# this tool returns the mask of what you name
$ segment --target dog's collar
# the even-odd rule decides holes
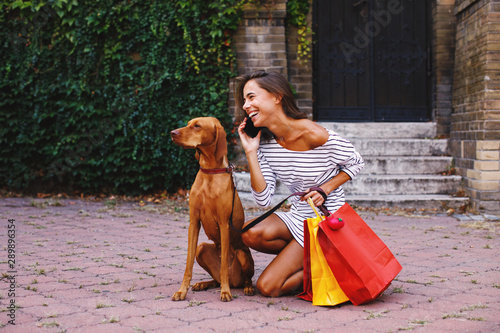
[[[201,168],[200,166],[200,171],[206,174],[218,174],[225,173],[232,174],[234,170],[235,166],[231,163],[228,164],[230,165],[226,168],[207,169]]]

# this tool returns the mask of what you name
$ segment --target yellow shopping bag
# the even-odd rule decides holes
[[[317,217],[307,219],[306,221],[309,234],[309,252],[310,258],[304,262],[310,262],[310,267],[312,291],[312,304],[321,306],[328,305],[332,306],[345,302],[349,300],[340,287],[325,258],[322,250],[317,238],[317,232],[319,227],[319,223],[324,219],[319,214],[312,203],[312,201],[308,202],[316,213]],[[305,255],[307,255],[307,249],[305,249]]]

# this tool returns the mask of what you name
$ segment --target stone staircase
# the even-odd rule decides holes
[[[445,209],[452,208],[456,209],[468,203],[468,198],[455,196],[461,189],[461,177],[454,175],[442,175],[452,167],[452,158],[447,153],[448,139],[433,139],[436,135],[436,127],[434,123],[320,123],[326,127],[332,129],[352,142],[365,160],[365,167],[359,175],[353,180],[344,185],[347,200],[350,204],[364,207],[387,208]],[[236,173],[235,177],[237,189],[245,207],[256,207],[250,192],[250,179],[248,173]],[[274,200],[275,204],[290,193],[283,184],[278,183]]]

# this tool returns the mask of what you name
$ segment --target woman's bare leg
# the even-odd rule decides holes
[[[257,251],[270,254],[277,254],[294,238],[285,224],[277,215],[273,214],[241,235],[244,242],[249,247]],[[245,226],[252,221],[247,221],[244,226]]]
[[[300,291],[299,289],[302,285],[303,281],[303,247],[298,244],[296,240],[292,240],[274,259],[266,268],[260,276],[256,285],[258,290],[265,296],[269,296],[276,297]]]
[[[264,296],[279,296],[291,293],[298,290],[301,286],[303,281],[303,247],[298,244],[291,234],[286,225],[277,215],[273,214],[246,232],[242,234],[244,243],[251,248],[263,253],[278,254],[275,258],[262,273],[257,282],[257,287]]]

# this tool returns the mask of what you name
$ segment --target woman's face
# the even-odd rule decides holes
[[[243,108],[247,114],[252,120],[256,127],[266,127],[266,119],[268,120],[275,112],[280,100],[273,94],[264,89],[260,88],[256,80],[250,80],[245,85],[243,91],[243,99],[244,103]]]

